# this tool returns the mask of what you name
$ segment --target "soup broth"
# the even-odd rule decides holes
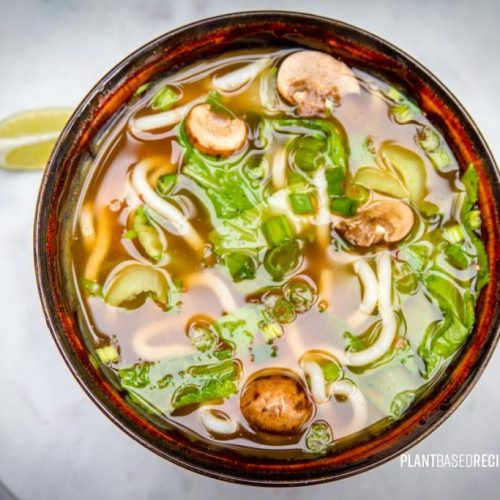
[[[278,458],[315,457],[378,431],[405,415],[430,388],[463,345],[473,328],[475,300],[489,276],[486,256],[480,238],[480,214],[477,208],[477,177],[472,165],[463,174],[443,137],[408,95],[386,82],[319,52],[291,50],[234,52],[189,67],[143,86],[96,141],[90,174],[80,198],[74,224],[72,259],[90,357],[122,388],[124,398],[156,423],[240,452]]]

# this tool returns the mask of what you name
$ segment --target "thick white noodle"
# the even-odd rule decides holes
[[[353,267],[361,282],[363,290],[363,296],[359,307],[345,320],[353,330],[357,329],[367,321],[368,317],[376,307],[378,299],[378,283],[376,275],[367,261],[362,258],[357,260],[353,263]]]
[[[321,367],[318,363],[311,361],[307,361],[302,364],[302,368],[305,375],[308,379],[310,389],[312,396],[314,400],[317,404],[322,404],[328,400],[328,395],[326,389],[326,382],[323,371]]]
[[[216,90],[223,92],[234,92],[253,80],[267,67],[272,63],[272,59],[268,57],[265,58],[262,58],[250,64],[241,67],[234,71],[227,73],[222,76],[215,76],[213,79],[213,84]]]
[[[385,252],[377,255],[376,261],[377,265],[378,291],[378,308],[382,323],[382,329],[377,339],[371,346],[364,350],[356,352],[351,352],[347,353],[347,364],[353,366],[363,366],[376,360],[386,353],[390,347],[395,337],[397,324],[392,307],[391,258],[389,254]]]
[[[207,430],[212,433],[224,435],[230,435],[235,433],[238,429],[238,423],[236,422],[224,413],[223,416],[219,416],[214,413],[212,409],[208,408],[203,408],[199,410],[198,414],[201,422]]]
[[[361,390],[352,382],[346,379],[332,383],[331,392],[332,394],[347,397],[352,406],[353,411],[353,415],[345,431],[345,435],[351,434],[360,430],[366,426],[368,412],[367,401]]]
[[[202,239],[184,215],[179,209],[162,198],[156,193],[149,184],[147,177],[149,171],[155,164],[154,160],[150,159],[146,159],[138,163],[133,169],[131,179],[133,187],[140,198],[153,210],[170,222],[178,234],[184,237],[190,246],[199,253],[203,250],[204,244]]]
[[[233,311],[237,308],[237,304],[231,291],[227,284],[222,279],[212,272],[206,272],[202,273],[198,272],[190,275],[185,279],[185,283],[188,290],[192,287],[206,287],[212,290],[217,297],[224,311],[229,313]]]
[[[346,435],[360,430],[365,426],[368,412],[366,399],[360,389],[352,382],[346,379],[334,382],[327,391],[327,385],[322,368],[318,363],[311,361],[303,363],[302,368],[305,375],[308,379],[309,387],[314,401],[318,404],[324,403],[329,400],[330,394],[347,397],[353,408],[353,416],[347,428],[345,429]]]
[[[131,130],[148,131],[166,127],[172,126],[182,121],[183,119],[195,105],[200,104],[205,102],[208,96],[205,94],[194,99],[185,104],[167,111],[144,116],[131,120]]]
[[[359,308],[362,313],[366,315],[371,315],[376,306],[378,298],[378,284],[376,275],[367,261],[363,259],[360,259],[354,262],[353,266],[356,273],[359,277],[363,287],[363,297]]]

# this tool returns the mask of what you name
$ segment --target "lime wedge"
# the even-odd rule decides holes
[[[72,108],[47,108],[22,112],[6,118],[0,121],[0,167],[11,170],[30,170],[43,169],[46,164],[55,143],[61,131],[71,115]]]

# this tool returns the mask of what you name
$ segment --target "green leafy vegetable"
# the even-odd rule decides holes
[[[216,167],[212,167],[199,161],[191,159],[183,168],[183,173],[192,179],[203,188],[214,207],[217,217],[224,219],[231,219],[254,207],[257,203],[256,197],[254,191],[245,177],[240,171],[235,169],[225,170]]]
[[[293,140],[290,147],[291,151],[291,156],[292,163],[296,165],[300,170],[307,172],[314,171],[320,168],[323,168],[329,164],[329,159],[327,155],[328,151],[326,141],[324,137],[310,136],[302,136]]]
[[[230,314],[223,316],[214,324],[214,328],[225,342],[235,347],[236,351],[241,354],[248,353],[250,347],[256,334],[260,331],[261,325],[265,323],[266,319],[264,315],[262,306],[254,304],[249,304],[231,312]]]
[[[242,252],[232,252],[225,255],[224,262],[230,273],[233,281],[238,282],[248,279],[252,279],[255,277],[257,265],[254,258],[250,254]]]
[[[230,397],[237,392],[239,375],[237,363],[231,358],[231,351],[218,351],[220,352],[200,353],[178,358],[172,358],[153,363],[143,363],[120,369],[118,373],[122,387],[130,393],[137,397],[136,401],[143,401],[147,403],[146,409],[153,408],[163,414],[169,414],[174,410],[183,406],[221,399]]]
[[[302,314],[308,311],[313,307],[317,300],[317,291],[307,280],[297,277],[289,281],[285,286],[283,290],[283,294],[287,301],[290,303],[297,313]]]
[[[294,229],[287,216],[283,214],[267,219],[262,225],[262,231],[267,243],[271,246],[278,246],[290,240],[294,237]]]
[[[462,217],[468,236],[475,248],[479,266],[476,282],[476,290],[478,294],[488,282],[490,278],[488,257],[482,241],[475,231],[475,227],[470,225],[471,213],[474,212],[473,219],[478,217],[477,212],[473,208],[478,202],[479,179],[476,171],[471,163],[462,176],[461,180],[465,188],[466,194],[466,201],[464,204]],[[477,226],[477,221],[474,225]]]

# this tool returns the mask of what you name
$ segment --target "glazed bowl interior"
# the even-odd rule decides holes
[[[35,221],[35,255],[38,286],[48,324],[63,357],[82,387],[107,416],[132,437],[164,458],[190,469],[216,478],[250,484],[285,485],[311,484],[346,477],[388,460],[412,446],[432,431],[458,406],[477,380],[492,353],[498,338],[499,304],[498,297],[499,213],[500,195],[499,180],[494,161],[477,128],[462,107],[443,85],[418,63],[393,46],[366,32],[340,22],[304,14],[275,12],[251,12],[223,16],[198,22],[162,36],[136,51],[119,64],[94,87],[81,103],[63,132],[53,153],[42,182]],[[478,306],[476,326],[461,354],[448,368],[434,388],[403,420],[395,422],[378,435],[364,438],[325,457],[291,462],[244,457],[226,449],[201,442],[194,443],[179,431],[158,427],[127,404],[119,390],[111,384],[89,360],[78,319],[78,302],[75,291],[68,288],[69,237],[78,196],[85,184],[95,142],[108,121],[119,112],[139,87],[159,75],[166,76],[190,64],[233,49],[296,46],[326,51],[352,65],[405,88],[444,135],[462,169],[472,163],[478,172],[480,180],[480,206],[483,216],[483,232],[490,261],[491,283],[483,290]]]

